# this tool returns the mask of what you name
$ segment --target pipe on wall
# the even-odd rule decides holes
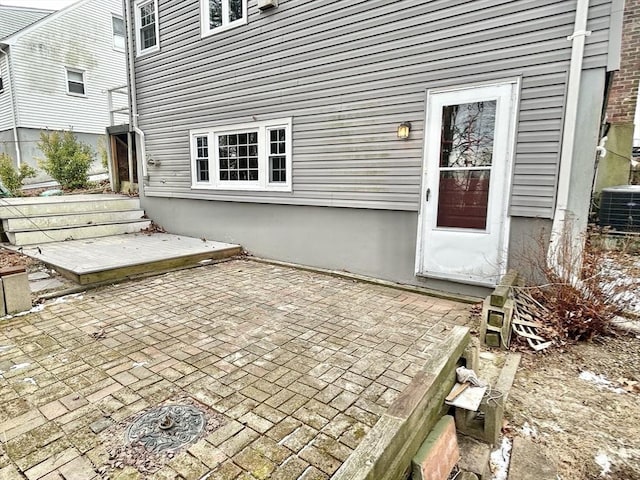
[[[557,271],[561,269],[559,262],[563,262],[558,256],[563,246],[563,242],[572,241],[571,248],[578,256],[582,250],[583,239],[575,238],[566,238],[567,233],[574,237],[573,232],[569,232],[571,219],[567,216],[570,190],[571,173],[573,169],[575,140],[578,119],[577,115],[581,82],[582,69],[586,39],[591,33],[586,30],[587,26],[589,7],[589,0],[578,0],[573,34],[568,38],[572,43],[572,48],[568,82],[560,161],[556,202],[550,241],[547,257],[549,265]],[[565,274],[570,272],[559,272]]]
[[[144,186],[144,179],[148,178],[146,159],[146,155],[145,134],[138,126],[137,97],[136,93],[135,72],[135,62],[133,44],[133,37],[134,33],[131,24],[131,8],[129,0],[123,0],[123,9],[125,16],[127,39],[127,67],[129,82],[129,100],[130,106],[129,111],[130,119],[129,123],[132,130],[137,134],[140,141],[138,150],[140,154],[142,170],[142,175],[143,181],[139,183],[141,190]]]
[[[9,90],[9,94],[11,98],[12,107],[11,111],[12,121],[12,126],[15,145],[17,167],[20,167],[22,162],[21,155],[21,151],[18,132],[18,128],[16,116],[17,116],[17,108],[13,84],[13,78],[9,54],[2,48],[0,48],[0,53],[4,55],[7,67]]]

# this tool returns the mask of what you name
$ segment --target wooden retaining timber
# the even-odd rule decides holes
[[[411,461],[424,440],[449,407],[443,401],[455,383],[455,370],[464,355],[470,340],[469,328],[457,326],[452,329],[448,337],[440,343],[431,345],[429,349],[430,358],[408,386],[398,397],[332,478],[332,480],[398,480],[405,477],[411,466]]]

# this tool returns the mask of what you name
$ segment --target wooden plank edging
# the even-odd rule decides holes
[[[430,431],[448,408],[443,401],[455,382],[455,368],[470,341],[469,328],[456,326],[444,341],[429,346],[430,358],[406,388],[382,416],[336,473],[332,476],[332,480],[396,480],[402,477],[411,465],[411,460]]]

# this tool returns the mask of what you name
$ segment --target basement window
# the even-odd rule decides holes
[[[242,25],[247,23],[247,0],[200,0],[201,8],[201,32],[203,37]]]
[[[67,93],[71,95],[80,96],[86,96],[85,91],[85,86],[84,71],[80,70],[67,68],[66,70],[67,88]]]
[[[291,118],[219,127],[203,130],[191,131],[191,140],[192,188],[197,189],[278,191],[291,192]]]

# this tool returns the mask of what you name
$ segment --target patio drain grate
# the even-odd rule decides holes
[[[128,444],[140,444],[150,451],[157,453],[177,450],[196,441],[205,429],[207,422],[204,412],[192,405],[164,405],[151,410],[134,420],[126,432],[126,439]]]

